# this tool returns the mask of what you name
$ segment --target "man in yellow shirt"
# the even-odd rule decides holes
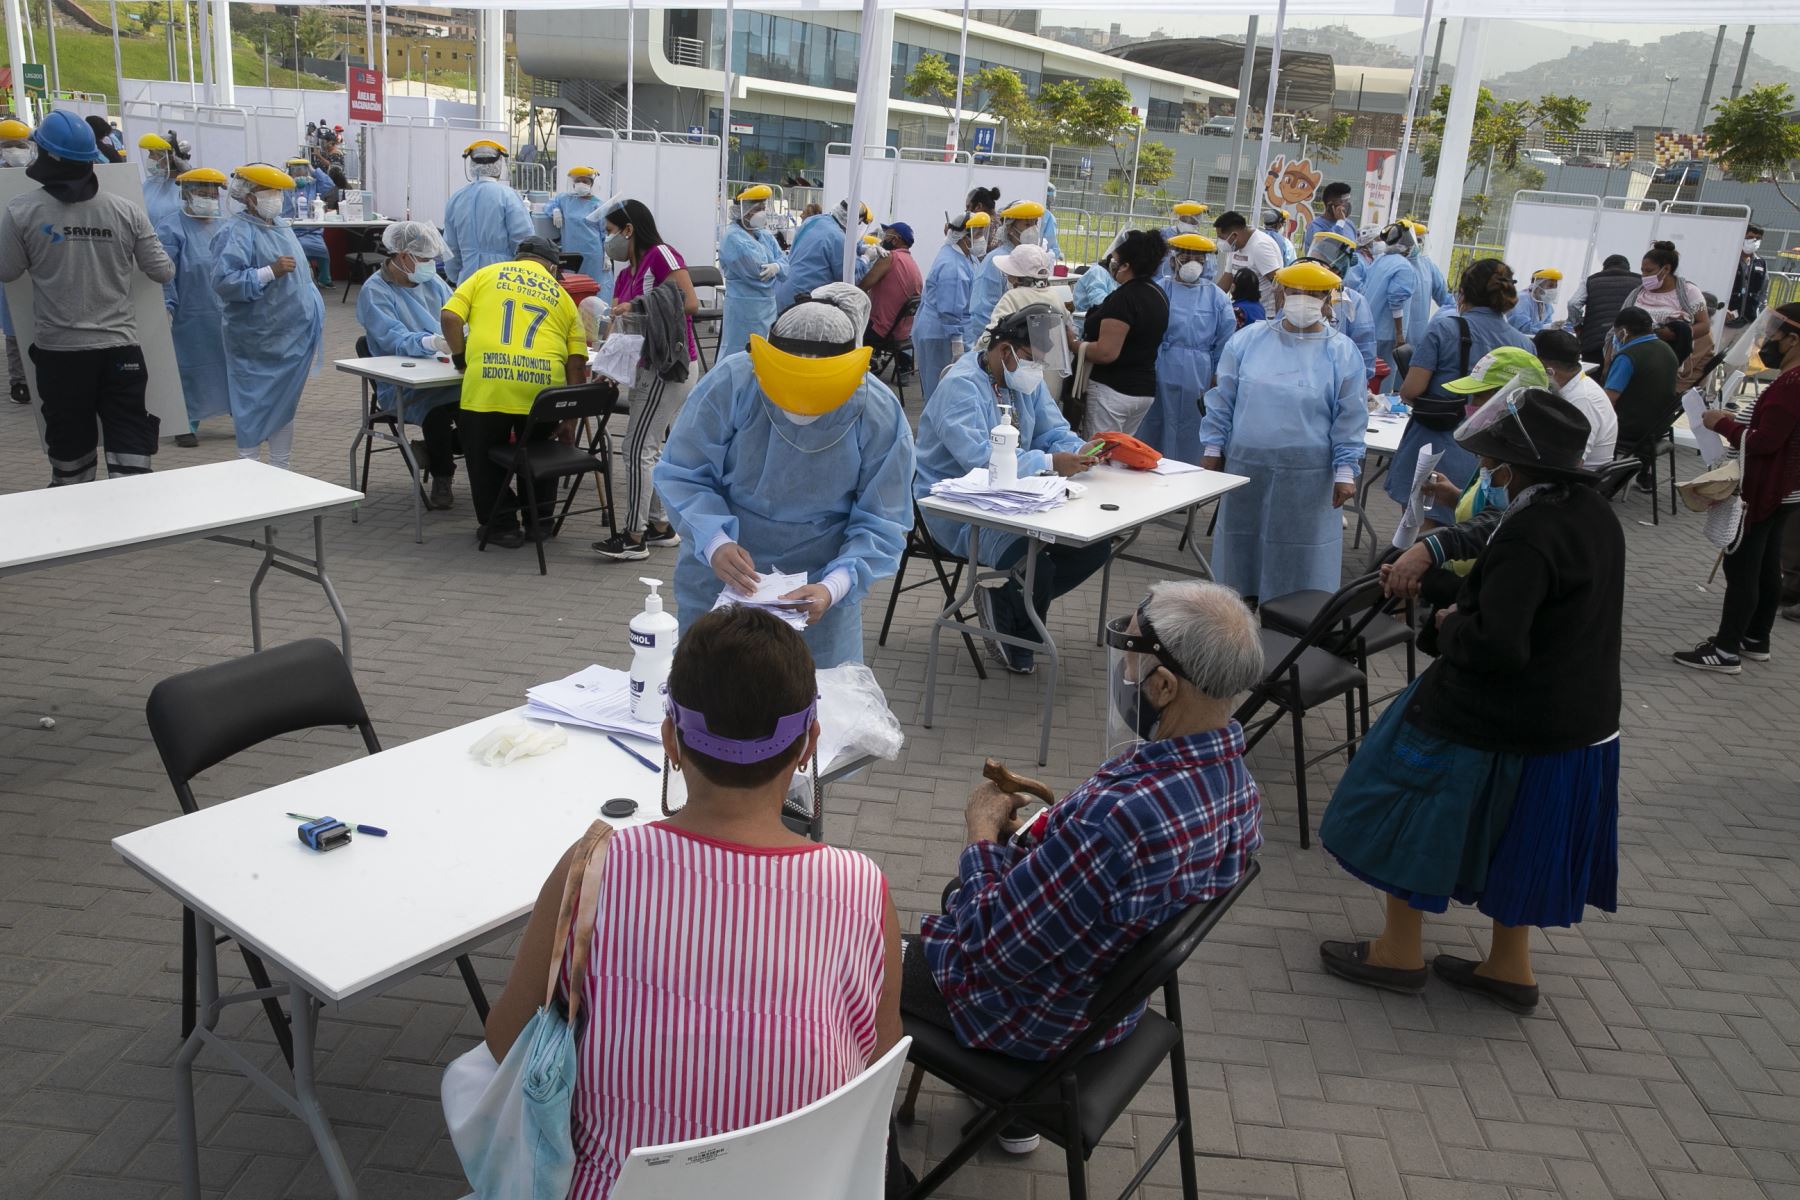
[[[456,289],[441,313],[441,328],[457,366],[464,371],[457,424],[474,508],[481,527],[497,521],[488,542],[515,549],[524,542],[512,489],[500,490],[505,470],[491,461],[488,452],[526,434],[527,416],[538,393],[546,387],[586,382],[586,339],[574,302],[557,280],[558,250],[549,240],[534,236],[520,242],[515,261],[492,264],[473,273]],[[539,520],[549,521],[552,504],[541,501]],[[548,430],[538,429],[533,437],[548,436]],[[573,430],[561,430],[558,436],[571,437]]]

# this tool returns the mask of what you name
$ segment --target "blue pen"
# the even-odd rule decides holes
[[[653,772],[661,774],[661,768],[655,763],[643,755],[630,748],[616,736],[608,735],[608,741]]]

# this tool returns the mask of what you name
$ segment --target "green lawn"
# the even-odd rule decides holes
[[[117,93],[110,35],[77,31],[59,22],[57,33],[57,54],[62,89],[102,93],[117,106]],[[159,31],[154,38],[121,37],[121,55],[126,76],[135,78],[168,79],[166,48]],[[233,57],[237,83],[261,85],[264,80],[262,53],[239,43]],[[272,63],[269,81],[275,86],[296,87],[295,74]],[[342,85],[315,76],[300,75],[299,86],[317,90],[337,89]],[[40,23],[33,30],[40,59],[48,63],[47,32]],[[177,37],[178,78],[186,79],[185,44]]]

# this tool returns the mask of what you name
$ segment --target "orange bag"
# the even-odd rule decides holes
[[[1104,448],[1098,452],[1097,457],[1132,469],[1151,471],[1161,459],[1160,453],[1139,439],[1118,431],[1103,431],[1096,434],[1096,439],[1104,443]]]

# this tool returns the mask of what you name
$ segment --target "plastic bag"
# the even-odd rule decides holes
[[[644,350],[645,337],[640,334],[614,332],[608,336],[594,357],[593,366],[595,373],[612,380],[628,390],[634,383]]]
[[[884,694],[872,671],[862,663],[849,663],[816,672],[821,730],[817,757],[822,771],[828,771],[836,764],[866,756],[892,761],[897,758],[905,742],[901,725],[888,706]],[[810,759],[790,784],[790,796],[809,794],[812,788]],[[810,812],[810,799],[800,807]]]

